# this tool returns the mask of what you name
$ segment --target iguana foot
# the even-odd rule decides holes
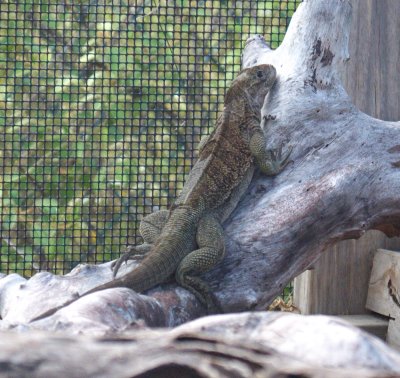
[[[285,168],[290,161],[289,158],[291,154],[292,150],[292,146],[289,146],[288,151],[284,155],[282,154],[283,144],[277,149],[269,150],[265,149],[266,142],[265,137],[261,130],[257,131],[251,136],[249,144],[250,150],[256,161],[258,166],[263,173],[267,175],[276,175]]]
[[[289,146],[287,150],[284,154],[282,153],[283,147],[283,143],[279,148],[267,151],[266,152],[268,156],[264,159],[262,163],[259,163],[260,170],[265,174],[269,176],[274,176],[281,172],[292,160],[289,160],[291,153],[293,149],[293,146]]]
[[[115,278],[119,269],[124,262],[127,263],[128,260],[134,260],[138,261],[142,260],[149,251],[153,243],[154,244],[161,233],[162,229],[167,221],[169,215],[169,211],[165,210],[161,210],[150,214],[143,218],[140,224],[140,233],[143,238],[144,242],[142,245],[136,246],[128,246],[125,252],[117,260],[112,263],[111,268],[113,271],[113,277]]]
[[[281,144],[281,146],[277,149],[272,150],[271,153],[271,163],[270,163],[273,167],[273,171],[276,173],[274,174],[278,173],[284,169],[291,161],[289,158],[293,149],[293,146],[289,145],[287,150],[285,154],[282,156],[283,144]]]
[[[139,261],[143,259],[149,251],[151,249],[151,245],[146,243],[138,246],[128,246],[125,252],[116,260],[111,264],[111,268],[113,272],[113,278],[115,278],[119,269],[124,262],[126,263],[130,260],[134,260]]]
[[[211,295],[206,304],[207,308],[207,314],[210,315],[216,314],[220,314],[224,313],[224,312],[218,301],[216,299],[215,295],[211,293],[210,292]]]
[[[224,313],[216,298],[208,286],[204,281],[197,277],[190,276],[186,276],[184,282],[185,283],[180,282],[180,285],[185,288],[189,291],[196,296],[196,297],[207,310],[207,314],[211,315],[214,314],[219,314]]]

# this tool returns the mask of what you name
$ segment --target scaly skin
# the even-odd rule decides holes
[[[213,297],[207,286],[198,276],[210,269],[222,260],[225,251],[223,231],[221,224],[232,212],[249,185],[256,164],[264,174],[272,175],[277,174],[287,164],[290,151],[283,157],[265,148],[265,139],[260,126],[260,111],[265,97],[276,80],[276,72],[273,66],[261,65],[243,70],[233,82],[225,97],[224,109],[218,120],[215,130],[206,140],[201,142],[198,159],[189,175],[181,194],[177,198],[169,212],[161,211],[144,218],[141,225],[141,231],[145,244],[134,248],[128,253],[122,256],[114,268],[115,274],[121,264],[134,254],[146,254],[137,268],[124,276],[97,287],[87,293],[114,287],[129,287],[139,293],[165,281],[174,274],[178,283],[192,292],[211,311],[216,311],[217,307]]]

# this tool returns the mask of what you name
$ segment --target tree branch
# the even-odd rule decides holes
[[[224,311],[229,312],[251,309],[264,309],[288,282],[304,270],[317,259],[326,247],[341,239],[358,237],[369,229],[379,229],[390,235],[400,235],[400,143],[400,123],[379,121],[364,114],[353,106],[340,82],[340,73],[348,57],[348,41],[351,12],[350,2],[346,0],[319,1],[307,0],[300,5],[293,18],[282,45],[275,52],[269,49],[262,37],[254,37],[247,43],[243,56],[244,67],[264,63],[274,64],[279,78],[265,101],[263,112],[266,120],[265,129],[269,147],[275,148],[286,141],[293,145],[292,162],[281,174],[271,179],[256,174],[248,193],[225,224],[227,254],[223,262],[205,276]],[[24,324],[73,300],[76,296],[112,278],[107,265],[96,267],[80,267],[65,278],[42,273],[21,285],[20,278],[7,277],[0,280],[1,299],[0,312],[5,324]],[[135,319],[143,318],[149,325],[176,325],[205,313],[193,295],[173,284],[160,286],[146,293],[152,298],[140,296],[125,289],[113,289],[83,298],[46,319],[31,323],[32,327],[48,327],[51,321],[61,327],[82,316],[82,302],[91,308],[85,313],[86,319],[93,315],[96,297],[117,304],[120,314],[135,314],[118,320],[118,327],[123,327]],[[121,269],[120,275],[134,267],[133,263]],[[147,311],[134,312],[142,305]]]
[[[398,167],[400,145],[396,143],[400,132],[400,123],[381,121],[370,117],[354,108],[340,82],[339,74],[348,58],[347,48],[350,24],[351,6],[348,1],[308,1],[302,3],[293,18],[282,45],[275,51],[269,50],[262,37],[255,37],[247,43],[243,56],[244,66],[266,63],[276,66],[278,76],[277,83],[267,97],[262,113],[268,120],[265,129],[269,147],[276,147],[288,140],[294,147],[292,154],[293,164],[275,178],[256,177],[250,191],[226,226],[227,238],[230,242],[229,254],[224,264],[219,267],[216,276],[225,278],[218,282],[217,291],[229,310],[237,310],[244,302],[248,307],[263,308],[277,295],[284,285],[314,262],[326,247],[342,239],[360,237],[367,229],[379,229],[390,236],[399,235],[400,227],[400,171]]]

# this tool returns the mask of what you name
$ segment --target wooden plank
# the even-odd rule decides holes
[[[388,329],[389,323],[389,319],[384,317],[371,314],[365,314],[361,315],[342,315],[337,317],[344,320],[348,322],[354,326],[360,328],[369,333],[373,335],[378,337],[383,340],[386,340]]]
[[[394,318],[400,317],[400,252],[391,251],[389,250],[379,249],[374,258],[372,271],[371,273],[366,306],[369,309],[380,314]]]
[[[400,85],[398,80],[394,80],[400,71],[400,45],[397,40],[400,33],[400,0],[352,0],[353,12],[353,21],[349,44],[350,60],[343,70],[342,75],[344,86],[355,105],[361,110],[374,117],[396,121],[400,119]],[[359,314],[366,313],[365,304],[374,251],[377,248],[400,249],[400,238],[388,239],[382,233],[371,231],[358,240],[344,241],[325,251],[318,262],[314,265],[315,269],[298,277],[294,284],[294,304],[304,314],[316,313],[333,314]]]
[[[400,252],[379,249],[374,258],[369,287],[366,307],[371,310],[391,318],[389,322],[387,338],[387,342],[392,346],[400,350]]]
[[[315,290],[313,290],[315,281],[314,274],[315,270],[314,269],[310,270],[307,270],[299,276],[294,279],[293,288],[293,305],[298,308],[301,314],[310,314],[317,313],[314,311],[315,295],[316,295]]]
[[[336,315],[356,315],[368,313],[365,306],[373,258],[376,251],[379,247],[383,247],[393,249],[400,248],[400,238],[389,239],[382,233],[378,231],[370,231],[357,240],[349,240],[340,242],[325,252],[316,263],[313,270],[307,271],[295,279],[293,303],[299,309],[302,314],[313,314],[318,313]]]
[[[373,117],[389,121],[398,121],[400,117],[400,86],[398,80],[392,79],[397,77],[400,70],[400,47],[398,41],[400,30],[400,2],[396,0],[352,0],[353,14],[352,30],[350,36],[349,47],[350,59],[343,72],[343,80],[345,88],[354,103],[359,109]]]

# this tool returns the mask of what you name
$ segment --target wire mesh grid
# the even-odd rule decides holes
[[[274,49],[283,39],[289,20],[300,1],[228,1],[68,0],[31,0],[2,1],[0,7],[0,204],[1,272],[17,272],[27,277],[41,270],[65,273],[81,262],[102,262],[116,258],[127,244],[139,244],[138,224],[144,215],[168,207],[181,189],[196,156],[196,147],[201,137],[211,130],[223,103],[224,91],[240,69],[240,57],[245,40],[252,34],[262,34]]]

